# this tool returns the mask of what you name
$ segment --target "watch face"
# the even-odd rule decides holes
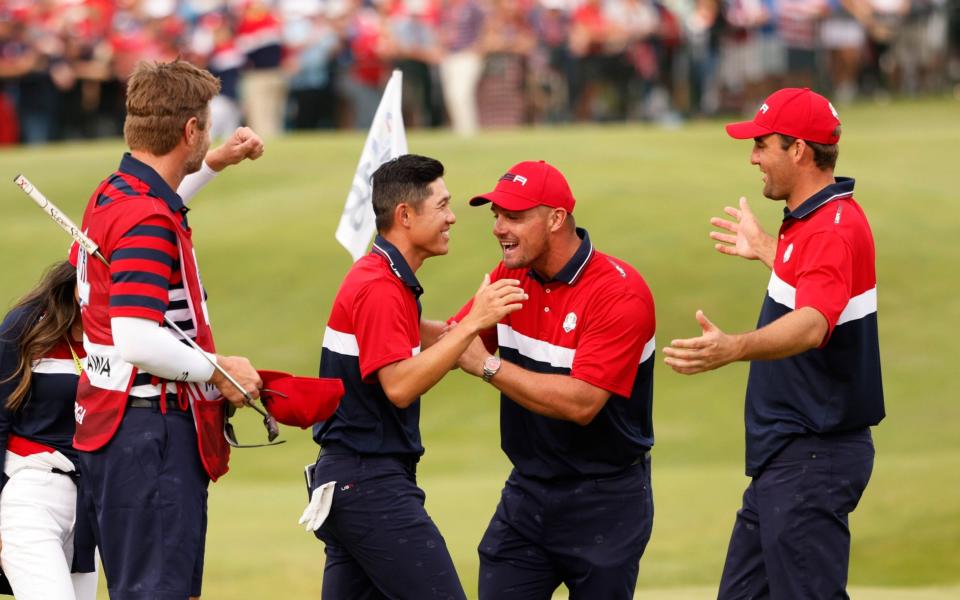
[[[500,365],[501,361],[499,357],[495,356],[490,356],[485,359],[484,366],[486,370],[494,371],[498,369]]]

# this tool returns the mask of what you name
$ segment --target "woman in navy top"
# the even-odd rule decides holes
[[[78,460],[72,445],[76,388],[84,357],[79,310],[75,298],[76,270],[68,261],[53,265],[34,289],[16,304],[0,326],[0,467],[0,563],[18,600],[43,599],[92,599],[96,597],[97,577],[94,571],[93,544],[85,511],[78,509]]]

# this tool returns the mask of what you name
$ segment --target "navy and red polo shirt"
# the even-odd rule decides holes
[[[355,263],[340,286],[325,330],[320,366],[320,377],[340,378],[344,383],[345,393],[336,414],[313,428],[314,441],[322,445],[336,444],[362,455],[403,455],[420,457],[424,452],[419,429],[420,398],[406,408],[398,408],[387,398],[377,376],[378,370],[387,365],[410,358],[420,352],[420,298],[423,289],[400,251],[383,237],[377,236],[371,252]]]
[[[168,220],[159,215],[149,215],[121,235],[106,257],[110,264],[109,308],[106,315],[107,321],[115,317],[132,317],[150,320],[166,326],[164,319],[165,314],[192,338],[196,339],[196,327],[192,318],[183,281],[176,233]],[[141,197],[159,199],[163,201],[184,231],[188,231],[187,208],[180,197],[153,168],[125,152],[117,171],[104,181],[94,206],[103,206],[115,201]],[[161,386],[155,383],[152,373],[141,372],[136,377],[130,392],[130,396],[157,399],[161,393]],[[108,335],[109,322],[85,323],[85,327],[91,328],[91,337],[99,337],[93,327],[102,327],[101,334]],[[174,383],[167,383],[166,393],[175,394]]]
[[[34,444],[38,444],[61,453],[77,466],[77,453],[72,444],[75,427],[74,408],[79,373],[71,348],[80,360],[86,356],[81,343],[69,341],[65,338],[51,349],[46,355],[32,364],[31,382],[27,396],[16,412],[7,408],[7,399],[19,383],[19,378],[9,379],[16,369],[20,356],[19,344],[25,332],[41,314],[37,306],[25,306],[11,311],[0,326],[0,480],[1,484],[6,451],[10,446],[9,441],[12,435]]]
[[[849,432],[878,424],[885,415],[884,408],[877,323],[877,300],[874,240],[866,216],[853,197],[854,179],[839,178],[791,211],[785,210],[772,272],[757,326],[762,327],[798,308],[813,307],[826,317],[829,328],[822,346],[785,359],[751,362],[746,398],[746,473],[756,477],[772,457],[797,434]]]
[[[544,479],[611,475],[629,466],[653,446],[652,402],[655,343],[655,309],[652,294],[642,277],[629,264],[595,250],[585,229],[576,229],[582,243],[567,264],[549,282],[531,269],[507,269],[501,262],[491,274],[491,281],[507,278],[517,279],[529,297],[522,308],[504,318],[495,329],[480,334],[491,353],[498,347],[501,358],[535,373],[567,375],[608,391],[612,396],[588,426],[533,413],[501,393],[501,447],[522,475]],[[459,321],[469,310],[470,303],[454,318]]]

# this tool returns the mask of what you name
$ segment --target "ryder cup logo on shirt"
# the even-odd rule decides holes
[[[794,247],[793,243],[790,243],[786,249],[783,256],[783,262],[785,263],[789,261],[793,251]]]
[[[576,326],[577,322],[577,317],[575,313],[571,312],[566,315],[562,326],[565,332],[568,333],[573,330]]]

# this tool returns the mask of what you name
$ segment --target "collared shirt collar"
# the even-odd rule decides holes
[[[379,234],[375,239],[373,245],[372,252],[385,258],[396,276],[407,286],[418,300],[424,291],[413,271],[409,266],[402,254],[396,247],[381,236]]]
[[[151,193],[164,201],[173,213],[181,212],[185,214],[189,210],[184,204],[181,198],[153,168],[134,157],[128,152],[123,155],[118,171],[131,175],[144,182],[150,187]]]
[[[836,177],[834,183],[825,187],[806,200],[792,212],[784,207],[784,222],[789,218],[802,219],[806,217],[825,204],[833,200],[852,196],[855,182],[854,178],[840,177]]]
[[[542,284],[554,282],[561,282],[571,286],[576,283],[586,266],[592,256],[594,250],[587,231],[582,228],[576,228],[577,235],[581,238],[581,242],[574,254],[564,267],[550,280],[546,280],[533,269],[529,269],[530,276],[537,281]]]

